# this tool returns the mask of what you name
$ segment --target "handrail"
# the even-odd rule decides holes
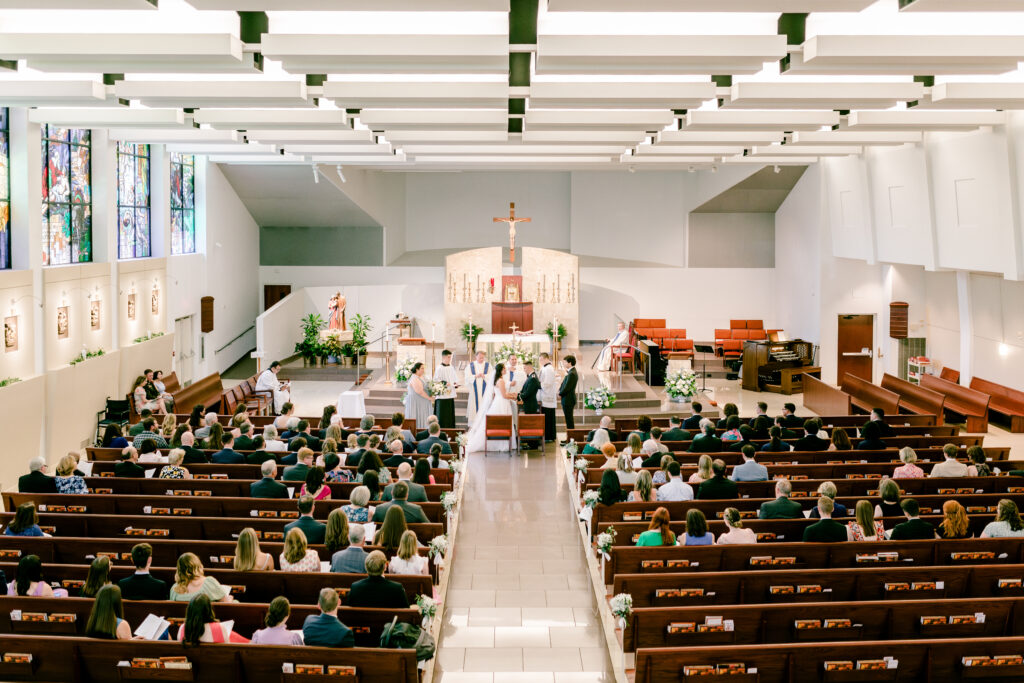
[[[253,324],[226,344],[220,348],[215,351],[215,355],[221,352],[250,331],[255,329],[255,324]]]

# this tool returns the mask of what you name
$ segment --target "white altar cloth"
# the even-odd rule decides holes
[[[494,360],[494,355],[502,344],[510,343],[515,339],[523,349],[528,350],[536,354],[543,352],[551,352],[551,339],[545,334],[515,334],[480,334],[477,339],[476,349],[485,351],[489,360]]]

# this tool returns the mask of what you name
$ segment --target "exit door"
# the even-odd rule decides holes
[[[873,381],[873,371],[874,315],[838,315],[838,350],[837,383],[841,383],[846,373],[859,377],[869,382]]]

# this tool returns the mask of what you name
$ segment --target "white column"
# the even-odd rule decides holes
[[[92,261],[98,263],[106,262],[109,266],[109,287],[105,297],[107,304],[105,317],[109,332],[109,350],[113,351],[120,348],[119,324],[120,320],[119,310],[120,292],[118,255],[119,237],[119,221],[117,209],[117,167],[116,144],[110,141],[106,130],[91,130],[92,209],[92,242],[93,246]]]
[[[968,386],[973,376],[973,327],[972,308],[970,296],[970,272],[962,270],[956,271],[957,279],[957,292],[960,334],[960,385]]]
[[[45,370],[44,297],[42,250],[43,246],[43,230],[41,214],[42,193],[41,188],[42,167],[40,125],[28,122],[27,108],[10,108],[11,206],[11,237],[12,265],[14,269],[31,270],[33,275],[33,295],[34,301],[31,331],[28,337],[34,351],[34,372],[41,375]]]

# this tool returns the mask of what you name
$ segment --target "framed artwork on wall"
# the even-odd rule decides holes
[[[59,339],[63,339],[69,336],[69,306],[62,306],[57,308],[57,335]]]
[[[9,316],[4,319],[4,344],[5,352],[12,352],[18,350],[18,316]]]
[[[101,302],[98,300],[94,300],[90,302],[90,328],[95,331],[101,329]]]
[[[127,300],[127,315],[129,320],[136,320],[136,293],[129,293]]]
[[[159,310],[160,292],[158,288],[153,288],[151,296],[151,312],[154,316],[159,314]]]

